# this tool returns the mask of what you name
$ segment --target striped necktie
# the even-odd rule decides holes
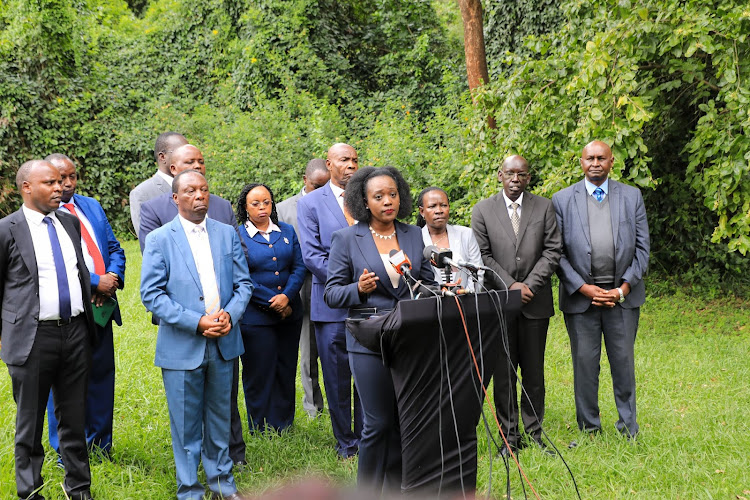
[[[81,230],[81,235],[86,245],[87,250],[93,260],[95,274],[101,276],[105,274],[106,270],[102,255],[97,245],[88,231],[85,225],[78,215],[73,203],[67,203],[62,206],[67,209],[71,214],[79,218]]]

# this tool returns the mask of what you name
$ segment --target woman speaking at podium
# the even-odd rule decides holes
[[[424,247],[420,228],[397,221],[411,215],[411,202],[409,186],[395,167],[364,167],[356,172],[346,186],[344,204],[348,217],[359,222],[333,234],[328,266],[325,300],[329,307],[349,309],[349,316],[357,316],[362,309],[373,312],[393,309],[398,301],[410,298],[409,285],[400,274],[409,266],[412,278],[435,286],[431,264],[422,256]],[[394,388],[389,370],[383,363],[381,355],[364,347],[347,331],[346,337],[350,366],[361,402],[364,417],[359,449],[358,486],[379,491],[399,490],[401,485],[401,456],[400,433]],[[407,258],[415,259],[409,264],[404,258],[393,259],[388,256],[400,250]]]

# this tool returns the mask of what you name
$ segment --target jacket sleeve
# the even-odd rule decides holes
[[[643,199],[639,189],[638,189],[635,211],[635,250],[634,257],[630,265],[623,274],[623,280],[628,282],[633,287],[641,281],[647,270],[649,261],[650,243],[649,228]]]
[[[329,272],[329,258],[328,253],[321,242],[319,222],[317,215],[308,205],[309,196],[305,196],[298,204],[297,211],[298,222],[299,240],[301,246],[304,263],[308,270],[316,276],[321,282],[325,283]]]
[[[140,224],[138,228],[136,228],[141,249],[141,253],[144,253],[147,236],[154,230],[162,226],[163,222],[154,208],[154,204],[147,202],[141,205],[140,216]],[[157,201],[156,197],[153,201]]]
[[[300,245],[295,232],[292,226],[288,224],[289,232],[293,245],[293,251],[292,260],[290,263],[290,274],[283,292],[291,301],[298,294],[302,287],[307,269],[304,264]]]
[[[557,226],[557,218],[554,208],[552,204],[547,203],[544,215],[544,237],[542,254],[524,280],[524,282],[531,290],[535,295],[549,279],[558,267],[561,258],[562,248],[562,241],[560,233]]]
[[[567,295],[572,295],[577,292],[580,287],[586,283],[582,276],[575,270],[567,256],[567,247],[563,240],[559,266],[557,272],[558,276]],[[558,229],[561,235],[565,235],[565,222],[563,214],[567,207],[563,206],[563,202],[557,192],[552,197],[553,206],[555,210]],[[567,199],[570,203],[571,198]]]

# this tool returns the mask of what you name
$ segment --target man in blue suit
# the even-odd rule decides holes
[[[554,194],[552,200],[563,241],[563,251],[558,270],[560,280],[559,301],[571,342],[577,422],[580,430],[594,434],[601,430],[598,394],[602,335],[610,365],[615,401],[619,417],[615,427],[626,437],[634,440],[639,430],[636,414],[634,359],[634,345],[638,324],[640,307],[645,301],[645,287],[643,279],[648,266],[650,245],[648,224],[642,195],[637,188],[607,178],[614,161],[610,146],[600,141],[593,141],[583,149],[580,161],[585,179]]]
[[[233,361],[244,352],[239,325],[253,289],[239,236],[233,228],[206,217],[210,201],[208,185],[202,174],[189,170],[176,175],[173,184],[173,196],[178,208],[178,216],[164,226],[150,233],[146,240],[141,277],[141,296],[143,304],[160,319],[156,348],[155,365],[161,367],[169,411],[173,450],[176,467],[178,500],[201,500],[205,492],[198,478],[198,464],[202,461],[212,498],[239,499],[232,472],[232,461],[229,454],[230,420],[230,393],[227,389],[232,381]]]
[[[177,205],[171,193],[165,193],[145,202],[141,205],[140,218],[139,241],[143,253],[146,239],[149,233],[173,220],[178,212]],[[230,440],[230,454],[233,461],[236,465],[241,466],[246,464],[246,448],[242,433],[242,425],[237,404],[239,377],[239,357],[235,362],[232,386],[232,432]],[[205,163],[201,151],[195,146],[187,144],[178,147],[171,152],[169,170],[173,177],[186,170],[195,170],[205,176]],[[210,200],[207,217],[232,226],[237,230],[236,218],[230,202],[215,195],[210,195]],[[152,320],[153,324],[159,325],[158,315],[153,315]],[[243,252],[246,252],[245,244],[241,241]]]
[[[356,150],[347,144],[338,143],[330,147],[325,164],[331,175],[330,181],[322,187],[301,198],[297,206],[298,235],[306,267],[313,275],[311,294],[310,319],[314,322],[318,350],[334,436],[337,441],[337,452],[344,458],[357,454],[362,424],[362,416],[356,389],[352,389],[352,380],[346,345],[345,322],[348,312],[346,308],[339,309],[329,308],[324,301],[325,284],[328,276],[328,262],[332,235],[335,231],[347,227],[355,222],[344,210],[343,195],[347,182],[358,169],[358,158]],[[354,429],[352,429],[352,395],[354,395]]]
[[[116,290],[124,288],[125,268],[125,254],[114,234],[101,205],[97,200],[75,193],[78,179],[77,170],[71,159],[64,154],[53,154],[44,159],[58,168],[62,178],[62,201],[60,210],[79,217],[81,225],[83,257],[90,273],[91,293],[95,305],[100,306],[115,295]],[[122,326],[119,305],[115,304],[113,312],[102,326],[97,323],[96,334],[98,345],[93,349],[86,402],[85,427],[87,444],[90,449],[99,449],[104,456],[109,456],[112,444],[115,380],[115,366],[112,321]],[[60,454],[53,400],[51,393],[47,405],[49,440],[52,447]]]

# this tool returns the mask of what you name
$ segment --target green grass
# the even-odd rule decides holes
[[[750,360],[750,302],[732,298],[707,303],[678,293],[668,297],[650,297],[642,311],[636,349],[640,435],[637,445],[628,444],[614,429],[616,417],[606,359],[602,364],[600,399],[604,432],[591,440],[576,431],[569,344],[560,313],[553,318],[548,336],[546,365],[547,391],[546,432],[562,452],[577,481],[582,498],[750,498]],[[128,273],[125,291],[120,294],[124,327],[115,329],[117,372],[113,462],[92,460],[93,492],[98,499],[173,499],[175,484],[167,408],[159,370],[153,364],[156,332],[139,300],[140,257],[137,242],[127,242]],[[294,429],[275,438],[245,436],[250,467],[235,474],[242,491],[259,492],[302,476],[319,476],[344,485],[354,485],[357,461],[338,461],[327,415],[317,420],[309,420],[299,404]],[[528,448],[519,455],[521,466],[542,498],[575,498],[572,482],[561,460]],[[13,447],[15,412],[7,369],[0,370],[0,498],[15,498]],[[43,493],[49,500],[63,500],[62,471],[55,467],[55,455],[49,451],[43,470],[46,483]],[[489,455],[485,435],[480,423],[478,491],[485,493],[489,483]],[[505,470],[501,461],[493,460],[492,496],[502,498],[505,491]],[[517,471],[510,470],[514,498],[524,498]],[[578,448],[569,451],[567,444],[575,438],[582,442]]]

